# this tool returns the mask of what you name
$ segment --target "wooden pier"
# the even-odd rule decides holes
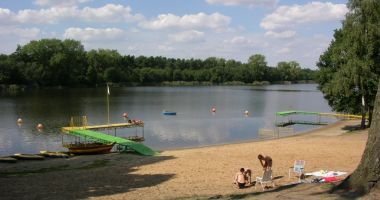
[[[82,126],[75,126],[63,127],[62,130],[63,131],[67,133],[68,132],[72,130],[103,130],[112,129],[127,128],[140,127],[144,127],[144,123],[143,122],[139,122],[137,123],[116,123],[112,124],[94,125],[86,125],[86,124]]]

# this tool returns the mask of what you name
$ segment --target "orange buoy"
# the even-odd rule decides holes
[[[38,129],[43,129],[45,127],[40,123],[35,127]]]
[[[18,118],[17,123],[23,123],[23,120],[20,118]]]
[[[123,113],[123,117],[125,118],[128,118],[128,113]]]

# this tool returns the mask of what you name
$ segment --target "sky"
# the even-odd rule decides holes
[[[7,54],[14,52],[18,44],[25,45],[30,41],[45,38],[72,39],[81,41],[86,50],[97,49],[116,49],[120,54],[125,55],[163,56],[173,58],[201,58],[216,57],[247,62],[249,56],[256,54],[264,55],[269,65],[276,66],[279,61],[298,61],[302,68],[316,69],[316,63],[321,55],[327,48],[333,38],[334,30],[340,28],[345,15],[348,11],[346,6],[347,0],[312,1],[302,0],[154,0],[0,0],[0,53]]]

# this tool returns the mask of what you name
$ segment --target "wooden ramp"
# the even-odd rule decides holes
[[[125,128],[140,127],[144,127],[144,124],[142,123],[114,123],[114,124],[96,125],[86,125],[74,126],[64,127],[61,129],[65,132],[68,132],[72,130],[86,130],[84,129],[91,130],[99,130],[110,129]]]
[[[157,154],[158,153],[143,144],[122,138],[109,135],[99,132],[90,130],[82,129],[73,129],[69,128],[71,129],[66,129],[65,133],[66,132],[73,135],[86,137],[91,138],[97,140],[108,142],[115,142],[120,145],[125,146],[136,151],[137,152],[143,155],[152,156]]]

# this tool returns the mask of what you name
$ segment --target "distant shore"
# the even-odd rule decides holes
[[[253,171],[252,178],[262,175],[262,170],[257,158],[258,154],[270,155],[273,159],[273,168],[276,187],[298,181],[295,176],[288,177],[288,170],[296,159],[306,160],[305,171],[309,172],[323,170],[336,170],[351,173],[356,167],[360,160],[367,138],[367,130],[350,132],[346,131],[359,123],[359,121],[341,121],[322,128],[309,131],[296,136],[272,140],[246,142],[198,148],[162,151],[159,156],[149,157],[130,154],[124,154],[114,153],[105,155],[85,156],[79,156],[66,159],[52,159],[44,161],[27,161],[14,164],[0,164],[0,191],[4,199],[82,199],[86,198],[97,199],[156,199],[193,198],[220,195],[243,194],[261,192],[261,188],[248,187],[242,190],[237,189],[232,183],[234,175],[240,167],[248,167]]]
[[[263,81],[256,81],[252,83],[246,83],[238,81],[232,81],[221,83],[215,83],[204,81],[166,81],[158,83],[143,84],[135,82],[117,83],[110,83],[111,86],[116,87],[128,87],[151,86],[171,87],[196,86],[260,86],[276,84],[284,85],[297,84],[316,84],[315,80],[301,80],[297,81],[279,81],[275,82]],[[0,92],[7,93],[12,93],[38,89],[51,89],[74,88],[89,88],[106,87],[106,82],[104,85],[92,86],[79,85],[75,86],[60,86],[40,87],[28,85],[10,84],[0,84]]]

